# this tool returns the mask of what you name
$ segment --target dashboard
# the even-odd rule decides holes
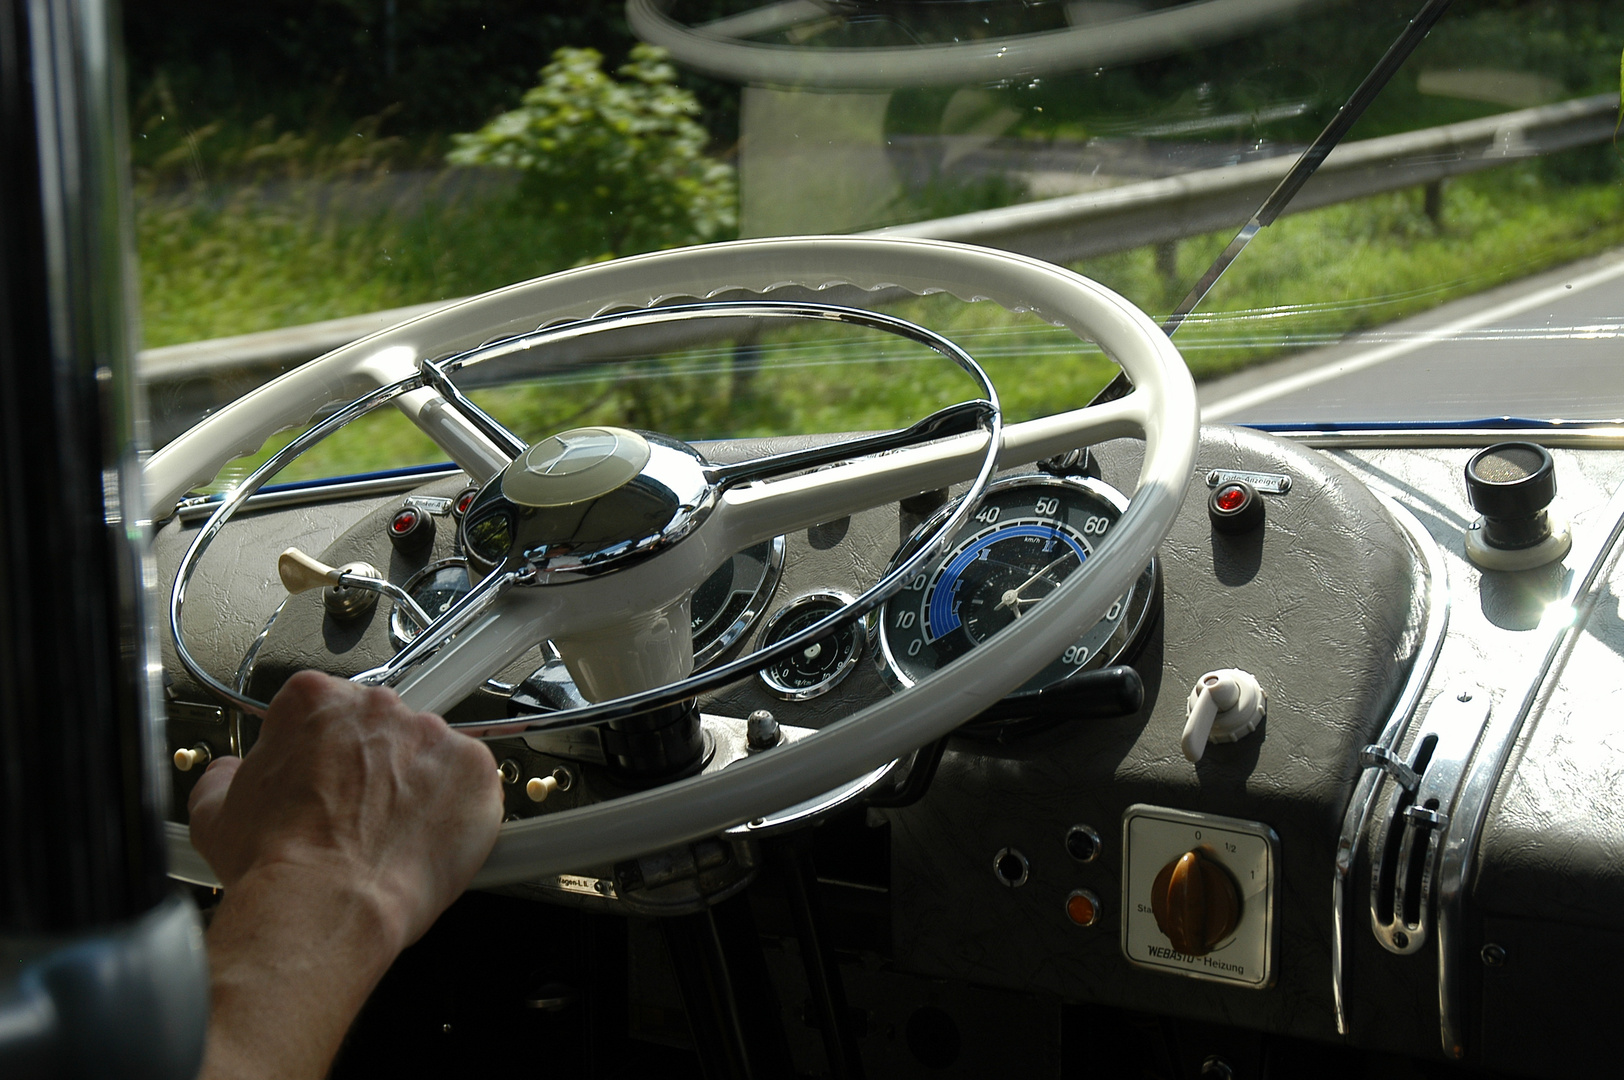
[[[630,921],[633,1035],[660,1042],[660,959],[638,933],[762,893],[772,847],[810,834],[850,1006],[865,1018],[865,1059],[900,1075],[933,1075],[928,1041],[895,1039],[923,1016],[953,1026],[957,1067],[998,1060],[1000,1041],[1036,1022],[1099,1008],[1372,1053],[1554,1076],[1593,1051],[1601,1003],[1550,1000],[1551,980],[1578,966],[1603,979],[1605,959],[1582,943],[1616,934],[1616,756],[1600,715],[1619,684],[1618,611],[1579,587],[1611,565],[1613,454],[1557,449],[1562,511],[1573,518],[1574,550],[1565,561],[1526,571],[1480,570],[1463,555],[1472,512],[1460,476],[1471,449],[1419,446],[1402,432],[1344,437],[1326,449],[1248,429],[1206,426],[1175,528],[1127,594],[1014,696],[949,737],[818,800],[681,850],[546,876],[496,891],[527,908]],[[700,701],[707,770],[826,726],[947,664],[976,665],[978,647],[1106,545],[1141,464],[1139,443],[1122,439],[1003,473],[935,560],[885,605]],[[406,604],[382,597],[346,610],[345,590],[286,593],[276,581],[277,556],[291,544],[333,566],[368,563],[432,615],[471,585],[461,523],[471,490],[462,474],[444,470],[264,493],[224,530],[190,586],[189,646],[213,670],[260,698],[304,666],[350,675],[384,662],[416,632]],[[953,501],[946,489],[815,526],[742,551],[695,592],[691,627],[701,667],[781,639],[839,609],[929,536]],[[511,819],[551,814],[636,791],[625,741],[580,728],[493,740]],[[166,661],[174,806],[183,807],[197,760],[252,747],[254,720],[213,704],[169,652]],[[453,720],[542,714],[581,703],[564,665],[543,643],[452,711]],[[1189,740],[1190,720],[1207,677],[1238,672],[1253,680],[1255,716]],[[172,576],[209,507],[187,504],[157,535],[160,572]],[[1038,1071],[1076,1059],[1077,1044],[1041,1025],[1020,1052]],[[1546,615],[1577,601],[1581,631],[1566,639]],[[717,463],[760,453],[760,444],[702,444]],[[795,956],[768,949],[770,973],[781,985]]]

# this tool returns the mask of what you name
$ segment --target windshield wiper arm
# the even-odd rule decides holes
[[[1160,327],[1171,338],[1260,229],[1271,224],[1333,150],[1447,9],[1452,0],[1428,0],[1313,142],[1305,150],[1253,216],[1224,249]],[[1091,404],[1118,399],[1131,389],[1131,384],[1121,372],[1095,398]]]

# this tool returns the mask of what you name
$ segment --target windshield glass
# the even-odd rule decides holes
[[[1160,323],[1183,298],[1422,7],[1420,2],[1293,0],[1117,3],[1014,0],[641,0],[566,13],[510,0],[219,5],[166,0],[126,11],[146,381],[158,445],[222,402],[329,349],[435,305],[567,267],[658,249],[742,237],[883,230],[1005,247],[1070,266],[1120,292]],[[1624,237],[1615,126],[1621,13],[1614,4],[1502,2],[1454,5],[1278,220],[1261,230],[1174,336],[1198,383],[1209,420],[1313,425],[1517,417],[1598,419],[1624,414],[1614,346],[1623,269],[1609,253]],[[693,439],[905,425],[938,406],[957,369],[892,359],[861,335],[827,336],[796,326],[673,345],[557,384],[479,397],[527,440],[574,422],[618,422]],[[993,372],[1012,420],[1085,403],[1116,371],[1106,357],[1031,317],[944,298],[879,297],[886,309],[950,335]],[[329,475],[443,459],[401,416],[374,416],[293,475]]]

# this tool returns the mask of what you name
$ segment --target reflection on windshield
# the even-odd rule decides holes
[[[628,24],[596,12],[544,18],[520,4],[491,4],[501,39],[427,6],[380,16],[334,3],[314,5],[307,40],[280,37],[275,57],[255,50],[275,12],[224,10],[203,16],[163,4],[130,23],[132,125],[146,343],[153,415],[161,441],[214,404],[359,332],[343,324],[288,345],[275,329],[454,299],[585,261],[725,237],[893,228],[1032,251],[1097,279],[1162,320],[1418,9],[1419,2],[1277,4],[1240,32],[1206,39],[1150,34],[1148,18],[1185,19],[1202,5],[1071,3],[636,3]],[[1617,308],[1603,282],[1581,303],[1464,326],[1453,303],[1597,256],[1624,241],[1618,156],[1610,144],[1620,13],[1604,3],[1461,7],[1445,17],[1349,134],[1342,152],[1373,155],[1359,170],[1328,165],[1283,219],[1262,232],[1175,338],[1218,418],[1310,422],[1511,414],[1616,416],[1624,389],[1542,398],[1491,355],[1492,380],[1453,374],[1424,389],[1377,393],[1416,351],[1395,355],[1369,394],[1323,380],[1263,401],[1248,380],[1278,380],[1266,363],[1315,364],[1316,349],[1383,347],[1454,326],[1460,356],[1576,346],[1580,374],[1595,379],[1581,344],[1612,339]],[[527,432],[578,418],[638,422],[692,436],[889,426],[906,401],[926,411],[930,386],[897,366],[791,341],[734,342],[576,377],[540,407],[533,390],[506,399]],[[1015,418],[1085,397],[1112,373],[1108,360],[1019,316],[931,299],[899,304],[898,312],[948,333],[990,366]],[[1047,59],[999,78],[970,78],[987,49],[1047,48],[1069,40],[1084,64]],[[692,36],[776,58],[780,75],[728,74],[686,47]],[[350,471],[433,453],[404,434],[353,438],[403,455],[380,463],[353,449],[318,467]],[[666,59],[631,37],[642,11],[682,37]],[[868,49],[870,76],[847,87],[833,73]],[[1137,34],[1152,44],[1109,58],[1089,50]],[[191,344],[269,331],[272,337],[200,347]],[[887,68],[898,49],[931,59]]]

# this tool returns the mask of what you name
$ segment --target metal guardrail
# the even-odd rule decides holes
[[[872,235],[934,238],[981,244],[1061,262],[1170,241],[1235,226],[1246,220],[1289,169],[1295,157],[1285,155],[1035,202],[874,230]],[[1459,123],[1343,144],[1327,159],[1289,207],[1291,213],[1418,185],[1612,138],[1620,98],[1604,94]],[[388,310],[278,330],[142,351],[137,368],[149,389],[161,443],[163,418],[230,400],[272,375],[375,331],[457,301]]]
[[[1293,154],[1076,195],[877,230],[875,234],[957,240],[1007,249],[1055,261],[1068,261],[1236,227],[1245,222],[1293,165]],[[1438,127],[1344,144],[1335,149],[1285,211],[1292,213],[1413,186],[1612,138],[1619,102],[1618,95],[1605,94]]]

